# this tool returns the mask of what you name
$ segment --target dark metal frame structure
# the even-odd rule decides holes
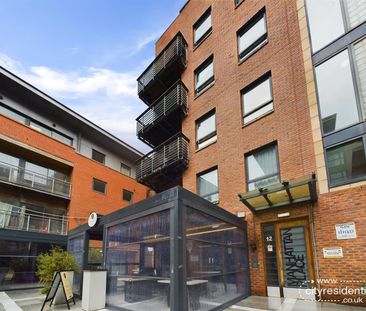
[[[179,311],[184,311],[188,310],[187,300],[186,271],[187,266],[185,253],[186,247],[186,216],[187,207],[211,216],[242,229],[246,234],[247,226],[246,222],[225,210],[194,194],[178,186],[160,193],[155,196],[114,212],[100,218],[98,229],[90,228],[86,225],[80,226],[74,230],[70,231],[69,240],[78,236],[85,236],[84,246],[88,245],[89,235],[93,235],[96,230],[100,233],[103,229],[103,255],[107,254],[107,232],[110,227],[153,214],[168,210],[170,210],[170,269],[171,273],[170,282],[170,310]],[[211,309],[212,310],[224,310],[229,306],[247,297],[250,293],[249,265],[242,271],[247,273],[248,278],[244,281],[248,290],[248,295],[242,295],[228,302]],[[103,264],[103,268],[106,268],[107,259],[104,255]],[[84,252],[84,267],[88,256],[87,252]],[[249,246],[245,245],[246,252]],[[248,257],[248,253],[244,254]]]

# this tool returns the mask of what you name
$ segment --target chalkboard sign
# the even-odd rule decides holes
[[[69,310],[70,310],[69,301],[73,300],[74,306],[75,304],[75,300],[73,294],[71,285],[69,280],[67,276],[67,272],[63,271],[57,271],[54,277],[50,288],[47,294],[44,302],[42,306],[41,311],[43,311],[43,309],[46,303],[50,301],[50,307],[52,304],[58,289],[60,285],[61,284],[65,299],[65,303],[66,303]]]

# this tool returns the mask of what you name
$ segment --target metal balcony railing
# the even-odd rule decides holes
[[[142,181],[152,175],[170,167],[177,167],[181,166],[186,167],[188,166],[189,158],[189,140],[182,133],[178,133],[178,135],[176,135],[157,147],[152,151],[141,158],[137,161],[136,176],[138,181]]]
[[[137,135],[142,134],[148,127],[152,125],[156,122],[176,109],[180,108],[186,115],[188,111],[188,97],[187,99],[188,90],[180,81],[169,89],[157,100],[146,110],[137,118]]]
[[[14,166],[10,164],[4,162],[0,162],[0,182],[3,181],[33,189],[48,192],[56,195],[65,197],[70,198],[71,188],[71,183],[55,178],[48,177],[20,167]]]
[[[166,68],[169,63],[176,57],[180,57],[185,65],[186,63],[186,54],[187,44],[185,40],[179,32],[173,39],[165,48],[146,69],[137,80],[138,82],[138,93],[144,90],[144,89],[162,70]]]
[[[44,233],[53,234],[63,235],[67,235],[68,222],[63,216],[51,214],[44,214],[34,211],[30,211],[25,209],[25,207],[13,206],[9,204],[0,203],[0,229],[18,230],[23,231]]]

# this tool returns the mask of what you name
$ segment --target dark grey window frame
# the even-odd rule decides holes
[[[25,114],[18,111],[10,107],[2,102],[0,102],[0,106],[1,106],[7,110],[8,110],[15,114],[20,116],[20,117],[25,119],[24,124],[30,127],[31,122],[32,122],[50,131],[51,135],[49,135],[45,133],[44,134],[70,146],[73,146],[73,138],[70,137],[38,121],[31,118]],[[57,133],[59,135],[63,137],[67,140],[69,140],[68,144],[55,137],[54,137],[53,133]],[[21,122],[18,120],[16,120],[10,117],[8,117],[18,122]]]
[[[107,182],[103,181],[103,180],[96,178],[93,177],[92,182],[92,188],[93,192],[96,192],[97,193],[106,195],[107,193]],[[98,190],[97,191],[94,187],[94,183],[95,181],[100,182],[104,184],[104,192],[102,192]]]
[[[130,191],[126,189],[122,189],[122,200],[128,202],[132,203],[134,198],[134,192]],[[131,196],[131,199],[130,200],[126,200],[125,197],[126,192],[127,193]]]
[[[278,146],[278,142],[276,141],[275,141],[255,149],[249,152],[244,154],[245,163],[245,167],[246,187],[246,191],[249,191],[249,183],[250,183],[262,180],[270,177],[277,176],[278,176],[280,181],[281,181],[281,172],[279,158]],[[276,162],[278,171],[276,173],[267,175],[262,177],[251,180],[249,178],[249,168],[247,159],[249,156],[261,151],[270,147],[274,147],[275,148],[276,158]]]
[[[317,92],[317,98],[319,114],[321,129],[322,136],[325,137],[333,135],[339,132],[344,130],[358,125],[363,122],[362,105],[360,98],[360,94],[358,84],[357,72],[353,57],[352,47],[352,43],[344,47],[333,54],[329,55],[316,64],[314,62],[314,76]],[[353,89],[355,94],[358,117],[358,121],[357,122],[346,127],[328,133],[324,133],[321,115],[321,111],[319,95],[317,79],[316,72],[316,67],[317,67],[331,59],[337,55],[347,50],[350,63],[350,68],[352,76]]]
[[[244,127],[248,124],[252,123],[261,118],[274,111],[274,105],[273,90],[272,79],[272,75],[271,71],[269,71],[257,79],[252,82],[241,90],[240,93],[241,100],[242,118],[242,123]],[[243,98],[244,94],[249,92],[265,81],[267,81],[265,80],[269,79],[271,96],[272,99],[262,104],[253,110],[248,113],[245,113]],[[260,116],[246,123],[244,123],[244,118],[251,115],[252,114],[263,108],[272,103],[273,103],[273,108],[271,111],[267,112]]]
[[[201,144],[215,136],[217,136],[217,132],[216,115],[215,117],[215,131],[212,132],[208,134],[199,140],[197,139],[198,129],[198,125],[203,122],[203,121],[216,114],[216,108],[213,109],[206,113],[195,121],[196,137],[196,149],[199,149],[199,144]],[[203,148],[205,147],[200,147]]]
[[[106,156],[105,154],[93,148],[92,149],[92,157],[91,157],[93,160],[99,162],[97,163],[105,164]],[[102,161],[98,161],[100,160],[94,157],[96,156],[98,156],[102,157],[103,160]]]
[[[247,59],[251,56],[257,51],[265,44],[268,42],[268,29],[266,11],[264,6],[260,11],[259,11],[247,22],[237,31],[237,40],[238,54],[239,62],[242,62]],[[244,51],[240,52],[239,47],[239,41],[240,37],[246,33],[249,30],[258,22],[262,19],[263,18],[265,23],[266,29],[266,33],[260,37],[247,48]]]
[[[366,27],[366,21],[360,24],[353,28],[350,28],[350,24],[349,20],[347,16],[345,5],[343,1],[339,0],[340,1],[340,5],[343,23],[344,33],[340,36],[331,41],[323,47],[316,51],[315,52],[313,51],[311,34],[310,27],[310,23],[308,11],[308,5],[307,0],[305,0],[306,21],[307,21],[308,32],[310,41],[311,52],[313,53],[313,62],[315,62],[314,60],[314,56],[320,53],[321,55],[323,50],[327,50],[333,46],[335,44],[340,41],[342,41],[348,37],[349,35],[354,36],[355,33],[361,32],[357,29],[361,27]],[[328,54],[329,56],[329,53],[325,53]]]
[[[366,21],[359,25],[345,33],[316,52],[312,54],[312,58],[314,70],[315,86],[317,91],[316,93],[318,105],[320,127],[323,139],[324,149],[324,156],[326,164],[326,170],[328,178],[328,182],[329,188],[331,188],[354,183],[361,180],[351,180],[344,183],[333,185],[330,184],[328,166],[326,152],[329,149],[358,139],[358,138],[362,137],[365,147],[366,123],[362,118],[362,104],[360,101],[360,93],[356,68],[352,50],[352,46],[358,41],[362,39],[366,39]],[[320,112],[320,104],[318,90],[317,79],[315,73],[315,68],[328,60],[334,56],[344,51],[344,50],[348,50],[353,83],[355,93],[359,118],[359,122],[357,123],[330,133],[324,134]],[[344,5],[341,5],[344,26],[349,27],[348,21],[345,21],[345,16]],[[309,36],[310,32],[308,14],[306,14]],[[366,179],[364,177],[361,181]]]
[[[359,182],[366,180],[366,175],[362,177],[350,179],[345,182],[333,183],[332,185],[329,178],[329,171],[327,155],[327,151],[330,149],[336,148],[346,144],[351,143],[357,140],[362,140],[365,154],[366,154],[366,132],[365,135],[357,136],[337,143],[326,147],[325,149],[324,147],[324,155],[326,166],[326,171],[327,171],[329,187],[332,188],[340,186],[347,185],[354,183]]]
[[[214,57],[212,53],[201,65],[200,65],[194,70],[194,74],[195,92],[196,96],[200,94],[201,94],[202,91],[212,83],[215,81],[214,68]],[[207,67],[208,67],[211,62],[213,66],[213,75],[199,87],[197,89],[197,78],[199,73]]]
[[[216,170],[217,172],[217,184],[218,192],[217,190],[218,198],[217,202],[209,202],[216,204],[219,202],[220,198],[219,181],[219,173],[218,166],[216,165],[198,173],[197,175],[196,173],[196,193],[200,196],[199,182],[198,181],[199,177],[208,173],[212,172]],[[202,198],[206,199],[203,197],[202,197]]]
[[[211,5],[202,15],[193,25],[193,46],[196,47],[200,45],[210,34],[212,31],[212,14]],[[195,31],[206,19],[206,18],[211,15],[211,27],[196,41],[194,41],[194,35]]]
[[[120,170],[120,171],[123,175],[131,177],[132,173],[132,168],[124,163],[122,162],[121,161]],[[129,170],[129,174],[128,175],[123,173],[122,171],[122,167],[124,167],[124,168]]]

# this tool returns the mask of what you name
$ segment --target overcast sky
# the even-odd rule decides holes
[[[179,10],[187,0],[0,0],[1,16],[0,65],[13,72],[59,101],[138,149],[145,152],[149,150],[143,143],[137,140],[135,133],[135,118],[147,108],[137,97],[136,79],[154,58],[154,44],[157,39],[178,14]]]

